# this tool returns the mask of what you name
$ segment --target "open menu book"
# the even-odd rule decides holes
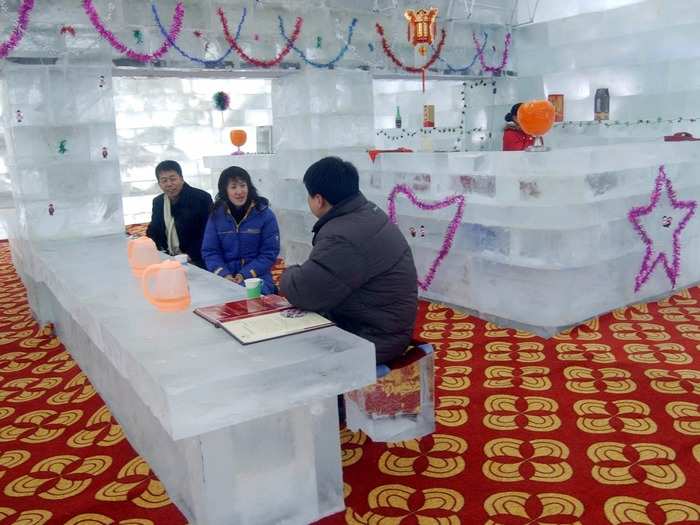
[[[222,304],[198,308],[193,312],[215,325],[222,328],[244,345],[277,338],[334,325],[331,321],[316,313],[303,311],[295,308],[284,298],[276,295],[269,295],[254,299],[243,299]]]

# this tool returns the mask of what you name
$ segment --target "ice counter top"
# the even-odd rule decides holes
[[[121,376],[126,378],[173,440],[196,436],[303,405],[317,399],[333,398],[340,393],[371,383],[375,375],[373,344],[334,327],[243,347],[235,339],[193,313],[194,308],[245,298],[245,289],[188,264],[188,278],[193,304],[185,311],[169,313],[158,312],[144,297],[138,279],[132,275],[127,262],[127,240],[122,234],[95,238],[29,243],[16,238],[12,242],[13,256],[28,288],[32,307],[42,307],[44,302],[32,299],[32,282],[46,285]],[[52,316],[37,312],[38,317],[53,321]]]
[[[413,250],[424,297],[460,307],[502,324],[531,330],[546,336],[605,312],[662,295],[700,281],[700,217],[692,212],[700,194],[700,144],[696,142],[676,143],[648,142],[554,150],[543,153],[515,152],[381,153],[373,163],[366,152],[342,153],[342,157],[354,163],[360,172],[362,191],[386,212],[393,192],[397,222]],[[312,217],[308,211],[302,179],[305,169],[314,161],[330,152],[289,151],[275,155],[204,158],[216,181],[222,168],[236,164],[248,169],[263,195],[269,196],[280,223],[284,256],[291,264],[304,259],[310,248]],[[461,217],[458,212],[462,198],[464,203]],[[439,204],[443,201],[453,202],[443,208]]]

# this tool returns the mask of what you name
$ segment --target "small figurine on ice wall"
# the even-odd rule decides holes
[[[670,227],[672,223],[672,217],[667,216],[663,216],[662,219],[662,226],[666,228]]]
[[[103,159],[107,159],[109,154],[106,146],[103,146],[101,152]]]
[[[67,141],[66,139],[62,139],[59,143],[58,149],[58,153],[60,154],[64,154],[67,153],[68,149],[67,148]]]
[[[99,75],[99,86],[100,88],[104,88],[105,86],[105,76],[103,75]]]
[[[61,27],[60,32],[61,35],[69,35],[74,37],[76,36],[76,32],[75,28],[71,25],[65,25]]]
[[[203,38],[205,34],[198,30],[194,30],[193,33],[196,38],[203,40],[203,48],[205,55],[209,50],[211,45],[209,41],[207,39]]]
[[[16,120],[18,123],[22,123],[23,119],[23,115],[21,111],[18,109],[16,112]]]
[[[53,204],[51,203],[49,203],[48,208],[48,212],[50,216],[53,216],[55,212],[55,209]]]

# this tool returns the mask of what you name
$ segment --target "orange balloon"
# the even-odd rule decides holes
[[[522,104],[518,110],[517,117],[518,123],[523,131],[529,135],[534,136],[541,136],[547,133],[551,128],[554,122],[555,116],[555,108],[553,104],[547,100],[534,100]]]
[[[247,139],[247,133],[243,130],[232,130],[230,133],[230,137],[231,143],[235,146],[239,147],[239,148],[245,144]]]

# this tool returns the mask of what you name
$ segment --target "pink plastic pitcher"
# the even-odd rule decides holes
[[[133,272],[137,277],[141,277],[145,269],[149,266],[160,262],[160,258],[155,244],[152,239],[145,237],[141,237],[128,242],[128,260]]]
[[[143,272],[142,285],[144,294],[149,301],[161,311],[177,311],[186,309],[190,303],[190,294],[185,270],[178,261],[168,260],[150,266]]]

